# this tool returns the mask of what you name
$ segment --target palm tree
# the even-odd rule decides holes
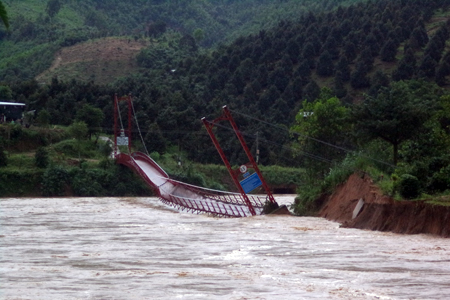
[[[9,22],[6,9],[2,2],[0,0],[0,18],[3,22],[6,28],[9,28]]]

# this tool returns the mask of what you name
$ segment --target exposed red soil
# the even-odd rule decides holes
[[[444,237],[450,237],[450,207],[434,205],[420,201],[396,201],[389,197],[382,194],[380,189],[375,185],[370,177],[366,175],[353,174],[349,178],[346,183],[342,184],[334,193],[325,200],[319,213],[319,216],[334,221],[340,222],[344,227],[385,231],[407,234],[418,234],[423,233],[437,235]],[[364,205],[355,219],[352,219],[353,211],[360,198],[364,200]]]

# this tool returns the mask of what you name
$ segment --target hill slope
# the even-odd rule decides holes
[[[106,1],[90,0],[77,0],[73,1],[55,0],[44,1],[32,0],[22,0],[20,1],[4,1],[10,17],[10,33],[0,27],[0,80],[10,82],[20,79],[31,79],[50,67],[55,53],[61,48],[92,39],[114,36],[124,36],[133,38],[156,37],[168,30],[195,37],[197,43],[204,47],[209,47],[221,42],[229,41],[239,36],[257,32],[263,28],[270,28],[285,19],[294,20],[309,11],[321,11],[333,9],[339,5],[346,5],[365,0],[301,0],[270,1],[266,0],[215,1],[196,0],[192,1],[145,1],[135,0],[131,1],[115,0]]]
[[[88,81],[92,80],[99,84],[106,84],[111,82],[120,77],[125,77],[137,72],[138,68],[137,64],[136,57],[143,48],[147,46],[149,42],[144,40],[136,41],[131,39],[117,38],[102,38],[81,43],[68,47],[64,47],[56,53],[55,58],[50,68],[36,77],[36,81],[49,83],[54,76],[60,80],[67,81],[74,79],[84,81]]]

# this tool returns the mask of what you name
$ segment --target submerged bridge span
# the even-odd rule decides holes
[[[197,213],[209,213],[215,216],[224,217],[242,217],[253,216],[245,200],[241,194],[208,189],[173,180],[168,175],[155,161],[145,154],[140,152],[135,152],[130,155],[121,153],[116,156],[117,162],[128,167],[137,173],[156,193],[163,203],[176,208]],[[251,195],[247,195],[257,216],[262,214],[264,204],[266,200],[264,196]]]

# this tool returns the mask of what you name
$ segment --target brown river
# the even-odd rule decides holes
[[[179,212],[159,202],[157,198],[96,198],[4,199],[0,200],[0,299],[409,299],[450,299],[450,239],[424,235],[405,235],[340,228],[338,224],[320,218],[279,216],[262,216],[234,219],[216,218]],[[276,199],[283,203],[292,202],[294,196],[281,196]]]

